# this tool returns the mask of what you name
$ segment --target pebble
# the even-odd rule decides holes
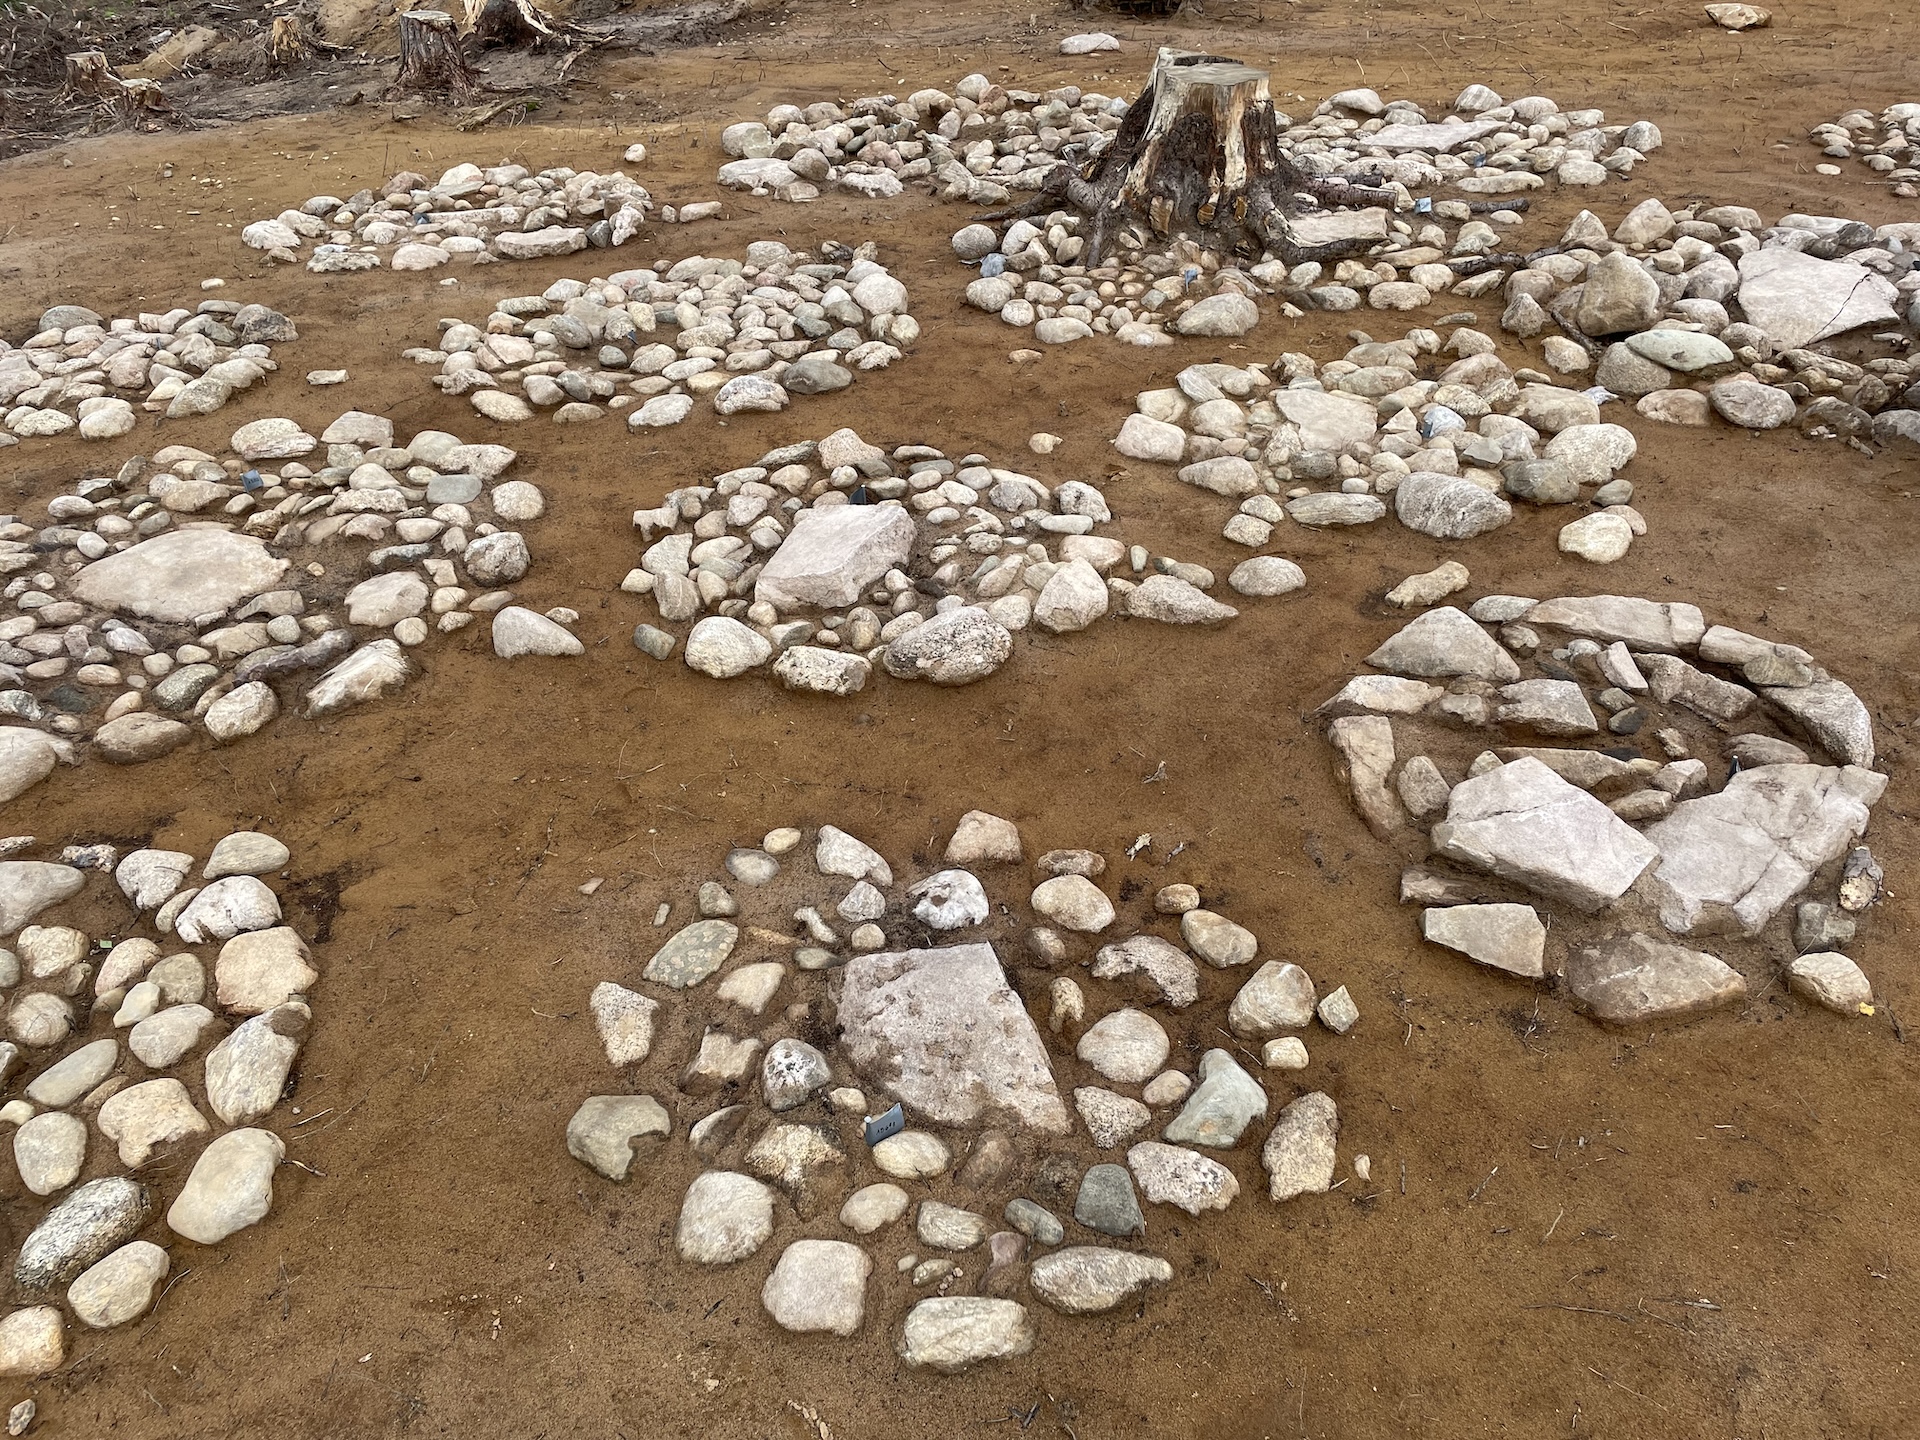
[[[762,1066],[762,1091],[769,1108],[777,1113],[793,1109],[804,1103],[831,1081],[831,1072],[825,1056],[813,1046],[792,1037],[776,1041],[767,1051]]]
[[[1064,1240],[1064,1227],[1058,1219],[1044,1207],[1025,1197],[1018,1197],[1006,1203],[1004,1219],[1019,1232],[1040,1245],[1057,1246]]]
[[[675,1233],[676,1248],[682,1259],[699,1264],[729,1264],[753,1255],[773,1234],[773,1189],[745,1175],[722,1171],[707,1171],[696,1178],[690,1186],[682,1206]]]
[[[873,1261],[858,1247],[842,1240],[801,1239],[786,1247],[762,1289],[762,1304],[779,1327],[794,1333],[827,1333],[851,1337],[860,1327],[864,1314],[865,1287]]]
[[[28,1377],[48,1374],[60,1368],[65,1358],[65,1329],[61,1312],[52,1306],[37,1306],[11,1312],[0,1320],[0,1375]]]
[[[627,1178],[634,1155],[634,1142],[642,1137],[669,1134],[672,1126],[664,1108],[650,1096],[640,1095],[588,1096],[570,1120],[567,1129],[568,1153],[609,1180],[620,1183]]]
[[[1059,1250],[1035,1260],[1028,1279],[1036,1296],[1057,1310],[1070,1315],[1104,1313],[1151,1287],[1172,1281],[1173,1267],[1165,1260],[1150,1255],[1091,1246],[1077,1246]]]
[[[1134,1193],[1131,1176],[1125,1167],[1117,1164],[1101,1164],[1091,1167],[1081,1179],[1075,1202],[1074,1216],[1077,1222],[1100,1233],[1117,1237],[1145,1235],[1145,1221]]]
[[[76,1180],[84,1167],[88,1134],[86,1121],[65,1113],[51,1112],[34,1116],[20,1125],[14,1136],[13,1153],[22,1183],[35,1195],[46,1196],[65,1188]]]
[[[31,1292],[74,1279],[75,1276],[137,1233],[147,1221],[151,1201],[145,1187],[123,1177],[108,1177],[87,1182],[71,1192],[44,1217],[22,1244],[15,1267],[15,1282]]]
[[[956,1374],[986,1360],[1014,1358],[1031,1352],[1037,1331],[1025,1307],[1011,1300],[982,1297],[937,1297],[919,1301],[908,1312],[897,1351],[909,1367],[927,1367],[944,1374]]]
[[[1165,1030],[1150,1016],[1138,1010],[1129,1008],[1112,1012],[1088,1028],[1076,1047],[1076,1054],[1108,1080],[1123,1084],[1141,1084],[1159,1072],[1170,1053],[1170,1043]]]
[[[1078,1087],[1073,1093],[1076,1108],[1096,1148],[1102,1150],[1111,1149],[1129,1139],[1151,1122],[1151,1112],[1141,1102],[1098,1087]]]
[[[1238,1181],[1227,1167],[1194,1151],[1152,1141],[1144,1141],[1130,1147],[1127,1158],[1129,1168],[1149,1203],[1172,1204],[1197,1217],[1204,1212],[1227,1209],[1239,1192]]]
[[[167,1224],[178,1235],[201,1244],[213,1244],[264,1219],[272,1204],[272,1174],[285,1156],[285,1145],[276,1134],[260,1129],[235,1129],[217,1138],[202,1151],[182,1190],[167,1213]]]
[[[958,1252],[973,1249],[984,1241],[992,1229],[991,1221],[974,1212],[933,1200],[923,1200],[917,1211],[916,1232],[921,1242],[939,1249]]]
[[[609,1063],[617,1068],[642,1064],[651,1051],[654,1035],[654,1019],[659,1002],[611,982],[600,982],[592,992],[588,1005]]]
[[[1180,921],[1183,940],[1195,954],[1217,968],[1230,968],[1248,963],[1257,955],[1258,941],[1251,932],[1224,917],[1204,909],[1197,908],[1183,913]]]
[[[1062,928],[1083,933],[1099,933],[1114,921],[1115,913],[1111,902],[1103,892],[1082,874],[1057,875],[1043,882],[1031,893],[1030,902],[1036,913]]]
[[[1336,1034],[1345,1034],[1359,1021],[1359,1010],[1343,985],[1320,1000],[1316,1012],[1321,1023]]]
[[[157,1151],[211,1132],[211,1127],[195,1107],[184,1085],[178,1079],[167,1077],[145,1081],[116,1091],[99,1107],[96,1120],[103,1135],[117,1145],[120,1162],[131,1170],[145,1164]]]
[[[892,1224],[904,1216],[911,1200],[905,1190],[894,1184],[883,1182],[856,1190],[842,1206],[839,1216],[841,1223],[859,1234],[866,1235]]]
[[[1265,1092],[1226,1050],[1210,1049],[1202,1057],[1199,1068],[1200,1080],[1179,1115],[1168,1125],[1164,1133],[1170,1143],[1232,1149],[1249,1124],[1267,1114],[1268,1102]]]
[[[1262,1162],[1269,1175],[1270,1198],[1279,1203],[1304,1194],[1324,1194],[1331,1188],[1335,1166],[1335,1144],[1339,1130],[1338,1110],[1333,1100],[1323,1093],[1313,1092],[1290,1103],[1282,1112],[1262,1151]]]
[[[1292,1071],[1304,1070],[1308,1063],[1308,1053],[1304,1042],[1297,1036],[1288,1036],[1267,1041],[1262,1048],[1262,1064],[1268,1068]]]

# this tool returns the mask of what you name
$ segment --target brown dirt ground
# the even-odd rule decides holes
[[[1920,1014],[1909,942],[1917,789],[1905,763],[1915,716],[1914,465],[1786,436],[1649,430],[1631,474],[1653,532],[1603,577],[1555,554],[1550,517],[1532,516],[1464,550],[1478,593],[1638,593],[1698,601],[1714,616],[1805,644],[1872,701],[1892,782],[1873,835],[1894,888],[1854,950],[1887,1002],[1874,1020],[1840,1021],[1770,989],[1737,1015],[1624,1037],[1420,944],[1394,893],[1400,860],[1362,830],[1303,716],[1393,627],[1383,589],[1445,557],[1409,531],[1287,537],[1312,586],[1208,635],[1117,624],[1030,646],[993,682],[953,693],[893,683],[849,703],[797,701],[651,664],[625,640],[643,606],[611,590],[637,553],[624,516],[674,486],[832,427],[1014,458],[1037,428],[1068,438],[1040,475],[1103,477],[1130,394],[1213,352],[1204,341],[1145,358],[1094,343],[1015,371],[1007,331],[962,309],[944,239],[963,213],[912,195],[882,207],[731,200],[724,222],[654,235],[600,265],[781,237],[875,239],[915,292],[926,335],[906,364],[793,410],[636,441],[619,424],[513,433],[553,504],[524,594],[582,608],[585,661],[499,665],[478,628],[435,648],[403,697],[317,726],[289,717],[239,748],[61,773],[6,822],[42,835],[201,847],[242,822],[283,836],[326,973],[294,1103],[333,1114],[295,1134],[270,1223],[200,1253],[153,1316],[120,1332],[76,1338],[69,1366],[47,1382],[0,1386],[0,1405],[37,1393],[44,1436],[806,1436],[789,1400],[813,1406],[836,1437],[995,1435],[1038,1402],[1032,1433],[1080,1436],[1900,1436],[1916,1425],[1915,1060],[1895,1018]],[[1036,1354],[949,1380],[900,1370],[885,1348],[910,1297],[885,1256],[858,1344],[780,1336],[756,1302],[763,1264],[697,1274],[672,1258],[670,1224],[693,1164],[679,1144],[613,1189],[566,1157],[560,1135],[577,1100],[608,1082],[583,1006],[593,982],[638,971],[660,899],[684,904],[727,847],[781,823],[839,822],[901,861],[975,805],[1017,819],[1032,846],[1122,847],[1142,830],[1192,844],[1170,869],[1119,863],[1119,878],[1190,879],[1325,984],[1347,982],[1365,1017],[1348,1039],[1315,1039],[1312,1077],[1342,1103],[1342,1155],[1372,1154],[1374,1186],[1275,1209],[1255,1193],[1206,1223],[1151,1223],[1179,1278],[1137,1313],[1077,1322],[1043,1312]],[[349,403],[472,435],[482,422],[396,359],[435,319],[582,269],[585,259],[493,269],[446,291],[400,275],[313,277],[241,250],[236,227],[310,195],[467,159],[610,166],[633,137],[654,147],[644,178],[668,199],[709,195],[718,126],[780,102],[949,83],[974,67],[1022,83],[1130,84],[1159,38],[1273,64],[1276,90],[1316,97],[1353,82],[1443,103],[1472,79],[1660,123],[1667,146],[1639,176],[1598,196],[1610,217],[1646,194],[1907,219],[1862,170],[1820,180],[1804,129],[1849,107],[1914,98],[1920,74],[1889,3],[1782,4],[1775,28],[1736,38],[1705,28],[1694,6],[1225,4],[1163,28],[1113,25],[1130,47],[1107,82],[1050,50],[1101,15],[995,5],[799,4],[786,21],[699,51],[585,67],[570,101],[529,128],[464,137],[372,107],[230,129],[73,143],[0,166],[0,326],[19,333],[47,303],[191,305],[203,274],[291,311],[303,330],[266,391],[165,436],[205,444],[266,413],[322,423]],[[1219,566],[1218,514],[1160,480],[1113,481],[1125,536]],[[55,440],[5,452],[0,505],[42,501],[102,456]],[[1263,325],[1257,353],[1334,347],[1351,322],[1398,335],[1400,320],[1371,315]],[[1575,207],[1552,196],[1526,232],[1541,244]],[[647,1077],[685,1059],[692,1032],[664,1036]],[[300,374],[346,364],[351,385],[309,394]],[[1249,1192],[1261,1177],[1247,1149],[1231,1160]]]

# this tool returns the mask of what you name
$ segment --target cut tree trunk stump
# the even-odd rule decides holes
[[[93,102],[102,121],[156,129],[163,122],[192,128],[192,122],[174,110],[158,83],[149,79],[124,79],[114,71],[103,52],[95,50],[65,55],[67,97]]]
[[[1372,242],[1348,240],[1310,247],[1293,243],[1285,221],[1307,195],[1324,205],[1393,205],[1395,192],[1346,177],[1310,177],[1280,152],[1279,124],[1268,90],[1268,72],[1227,57],[1161,48],[1143,94],[1130,109],[1110,144],[1079,167],[1066,161],[1054,167],[1042,189],[1024,204],[981,217],[983,221],[1023,218],[1063,207],[1080,214],[1086,226],[1084,264],[1097,267],[1122,226],[1135,221],[1156,236],[1188,238],[1225,253],[1272,250],[1290,264],[1359,253]]]
[[[429,96],[467,98],[481,88],[481,81],[461,51],[452,17],[443,11],[413,10],[398,15],[400,43],[399,70],[390,94],[420,94]]]
[[[562,27],[529,0],[465,0],[470,38],[479,47],[534,48],[545,43],[562,39]]]

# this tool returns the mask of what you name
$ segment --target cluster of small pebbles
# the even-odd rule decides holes
[[[450,168],[436,182],[417,172],[396,173],[377,194],[366,188],[344,200],[330,195],[315,196],[274,218],[253,222],[242,229],[242,242],[283,263],[299,263],[302,245],[313,245],[305,267],[315,273],[358,272],[387,266],[398,271],[427,271],[446,265],[456,256],[468,256],[473,263],[556,257],[588,248],[608,248],[626,243],[639,233],[657,207],[647,191],[623,172],[576,171],[561,166],[536,173],[516,163],[483,168],[465,162]],[[661,221],[687,223],[718,214],[720,202],[702,202],[659,210]]]
[[[907,288],[878,262],[871,241],[857,250],[827,241],[815,259],[773,240],[749,244],[745,261],[693,255],[658,269],[625,270],[607,278],[557,280],[542,294],[501,298],[482,326],[446,320],[436,348],[406,350],[404,358],[441,367],[435,382],[445,394],[468,394],[475,409],[492,420],[513,423],[550,409],[555,423],[580,423],[633,407],[627,423],[637,430],[678,425],[703,397],[717,414],[782,410],[797,396],[831,393],[853,384],[856,373],[888,367],[919,339],[920,326],[908,311]]]
[[[1920,102],[1902,102],[1891,105],[1877,115],[1869,109],[1855,109],[1810,130],[1808,139],[1819,148],[1822,155],[1837,161],[1856,159],[1887,182],[1892,195],[1904,199],[1920,198]],[[1835,177],[1843,173],[1839,164],[1821,163],[1814,166],[1818,173]]]
[[[1435,330],[1418,328],[1399,341],[1375,341],[1358,331],[1345,358],[1320,364],[1304,353],[1285,353],[1270,365],[1193,365],[1177,373],[1175,386],[1142,392],[1113,443],[1122,456],[1175,467],[1179,481],[1239,503],[1222,533],[1235,543],[1261,549],[1289,522],[1317,528],[1367,525],[1385,517],[1390,503],[1400,524],[1437,539],[1469,540],[1512,520],[1514,499],[1538,506],[1586,504],[1589,512],[1560,530],[1560,549],[1602,564],[1619,558],[1646,526],[1631,502],[1632,483],[1616,474],[1636,454],[1636,440],[1625,427],[1603,422],[1594,396],[1558,386],[1543,372],[1509,369],[1486,334],[1463,326],[1443,342]]]
[[[0,1377],[50,1374],[67,1359],[69,1315],[87,1330],[104,1330],[136,1320],[158,1302],[184,1243],[190,1266],[208,1263],[196,1251],[266,1219],[287,1145],[265,1123],[279,1105],[314,1018],[308,997],[320,976],[312,952],[285,917],[271,881],[287,873],[290,851],[271,835],[241,831],[221,839],[204,862],[186,852],[78,844],[49,860],[23,859],[38,843],[29,835],[0,841],[0,985],[6,1008],[6,1039],[0,1042],[1,1125],[12,1128],[12,1153],[24,1195],[16,1204],[24,1222],[11,1280],[26,1306],[0,1317]],[[123,900],[131,910],[102,934],[58,923],[50,911],[84,905],[95,915]]]
[[[1374,834],[1399,846],[1424,837],[1433,859],[1402,874],[1401,901],[1421,905],[1423,938],[1501,972],[1562,988],[1576,1008],[1609,1025],[1632,1026],[1732,1005],[1781,978],[1814,1003],[1844,1015],[1873,1014],[1871,984],[1842,949],[1855,935],[1854,915],[1880,898],[1880,867],[1859,841],[1884,790],[1868,708],[1803,649],[1708,622],[1696,606],[1606,595],[1542,600],[1491,594],[1469,606],[1425,611],[1367,657],[1371,672],[1356,676],[1318,710],[1358,811]],[[1832,897],[1800,900],[1813,887]]]
[[[37,333],[15,347],[0,339],[0,447],[75,430],[86,440],[111,440],[130,434],[137,421],[133,400],[111,392],[145,392],[140,408],[172,419],[211,413],[279,368],[271,356],[271,345],[299,338],[288,317],[265,306],[209,298],[192,311],[183,308],[111,319],[81,305],[57,305],[42,314]]]
[[[681,1142],[705,1168],[686,1190],[673,1231],[678,1256],[690,1265],[737,1265],[782,1238],[761,1294],[768,1316],[784,1331],[852,1337],[871,1330],[868,1306],[885,1307],[904,1362],[948,1373],[1031,1350],[1038,1334],[1032,1299],[1068,1317],[1106,1313],[1174,1280],[1173,1266],[1145,1248],[1159,1232],[1231,1206],[1246,1179],[1281,1204],[1334,1187],[1340,1115],[1333,1096],[1293,1080],[1312,1065],[1302,1033],[1317,1020],[1331,1038],[1361,1018],[1344,985],[1322,992],[1299,964],[1263,956],[1256,935],[1204,905],[1198,887],[1166,881],[1150,835],[1134,842],[1117,904],[1102,884],[1108,859],[1093,850],[1051,850],[1029,863],[1016,825],[978,810],[961,818],[939,868],[908,884],[878,852],[835,826],[779,829],[726,857],[726,875],[699,887],[697,913],[634,974],[598,984],[588,1003],[606,1055],[626,1086],[585,1100],[567,1127],[569,1153],[613,1183],[670,1164]],[[1188,1014],[1217,984],[1235,985],[1226,1035]],[[1236,1152],[1264,1127],[1260,1174]],[[1358,1155],[1352,1165],[1364,1185],[1371,1161]],[[1055,1075],[1073,1082],[1070,1108]]]
[[[275,682],[306,684],[303,706],[309,718],[327,715],[399,689],[414,671],[405,651],[508,605],[532,558],[519,524],[540,517],[546,502],[536,485],[499,478],[518,458],[512,449],[427,430],[398,447],[391,420],[349,410],[314,437],[289,418],[262,419],[235,430],[224,459],[187,446],[169,446],[49,500],[42,525],[0,516],[0,713],[0,804],[13,799],[64,764],[90,753],[120,764],[156,759],[190,740],[196,722],[216,744],[260,731],[280,712]]]
[[[993,674],[1011,657],[1015,634],[1033,627],[1052,635],[1081,631],[1110,613],[1171,624],[1213,626],[1238,613],[1210,596],[1213,572],[1093,532],[1114,518],[1104,494],[1086,481],[1070,480],[1054,486],[971,453],[954,461],[935,447],[916,443],[883,450],[845,428],[822,439],[780,447],[751,465],[669,493],[660,507],[635,511],[633,522],[648,546],[620,588],[651,597],[664,624],[693,623],[683,650],[687,665],[716,678],[732,678],[767,667],[788,688],[845,696],[863,689],[877,666],[896,678],[959,686]],[[1263,567],[1236,569],[1232,583],[1245,594],[1280,594],[1305,584],[1297,568],[1282,560],[1269,585],[1242,584]],[[659,660],[672,654],[677,636],[654,625],[641,625],[633,643]]]

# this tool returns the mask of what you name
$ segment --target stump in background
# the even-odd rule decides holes
[[[400,42],[399,69],[391,94],[411,93],[445,97],[467,97],[480,88],[481,81],[460,50],[453,20],[446,12],[431,10],[416,10],[401,13],[398,17]]]
[[[470,34],[474,44],[483,47],[532,48],[563,37],[551,18],[529,0],[464,0]]]
[[[1280,153],[1279,124],[1268,91],[1268,73],[1230,58],[1161,48],[1141,97],[1134,103],[1110,145],[1079,167],[1062,162],[1031,201],[981,218],[988,221],[1035,215],[1063,206],[1080,213],[1086,224],[1086,266],[1098,266],[1119,225],[1134,219],[1158,236],[1190,238],[1222,252],[1273,250],[1291,263],[1354,253],[1353,242],[1307,247],[1292,243],[1284,218],[1299,208],[1299,196],[1310,195],[1324,204],[1392,204],[1394,192],[1340,177],[1309,177]]]

